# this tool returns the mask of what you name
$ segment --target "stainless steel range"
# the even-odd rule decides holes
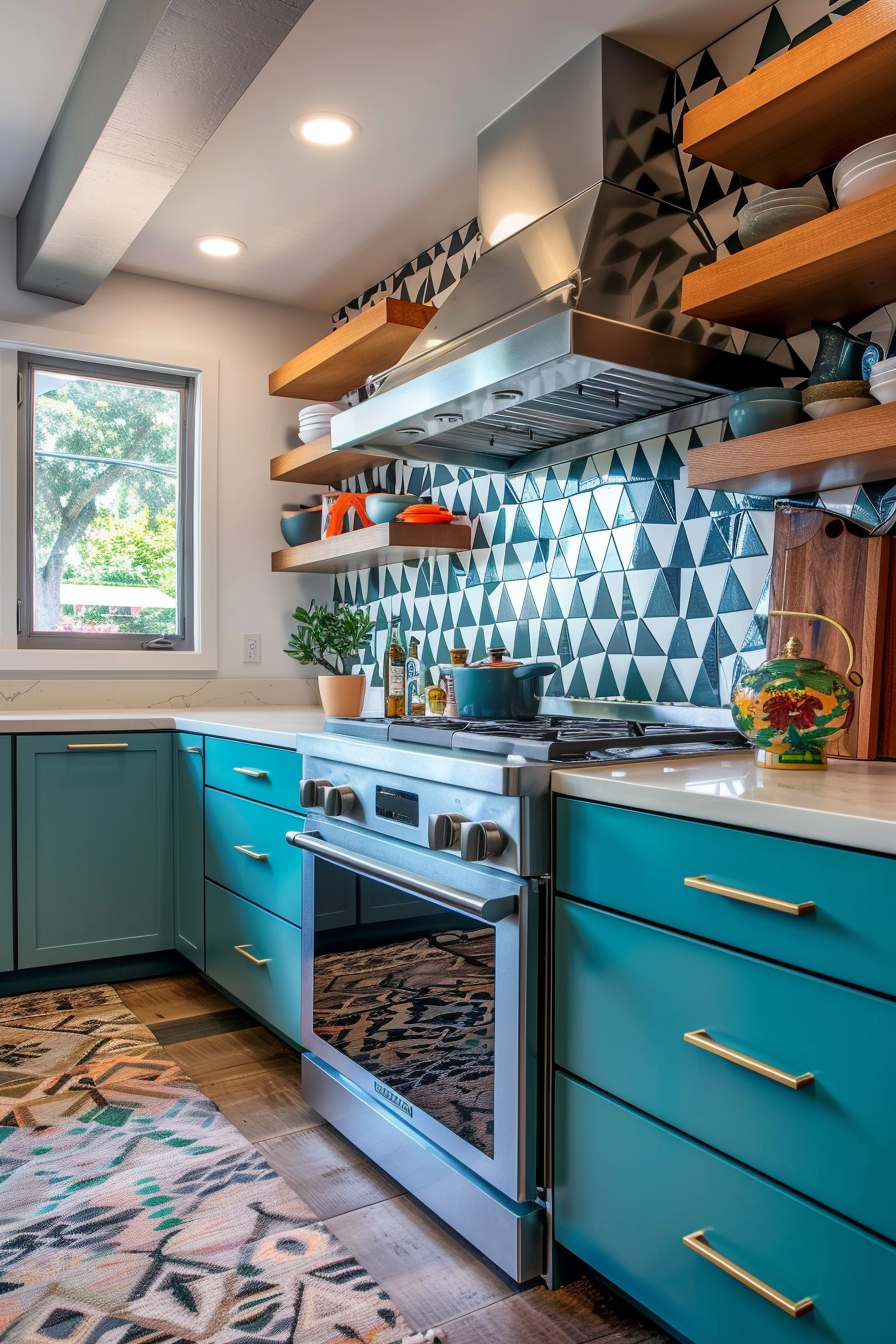
[[[419,719],[328,720],[324,732],[298,738],[304,759],[301,801],[308,810],[307,827],[286,837],[303,852],[302,1072],[307,1101],[407,1189],[512,1277],[522,1282],[544,1273],[546,1182],[544,1073],[550,903],[550,776],[553,768],[650,756],[728,750],[744,741],[732,729],[641,721],[544,718],[525,723]]]

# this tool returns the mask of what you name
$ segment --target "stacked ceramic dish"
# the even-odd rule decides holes
[[[776,429],[788,427],[800,422],[803,417],[802,397],[799,390],[773,386],[742,391],[735,393],[729,416],[729,423],[732,434],[736,439]]]
[[[862,380],[841,380],[810,385],[802,390],[803,409],[806,415],[813,419],[822,419],[864,409],[877,404],[876,400],[869,387],[869,382]]]
[[[298,413],[300,439],[305,443],[310,443],[330,433],[330,420],[344,408],[339,404],[319,403],[304,408]]]
[[[830,206],[821,188],[796,187],[766,192],[746,204],[738,213],[738,238],[745,248],[766,240],[800,225],[819,218],[828,212]]]
[[[896,402],[896,357],[891,357],[878,363],[872,368],[869,379],[870,393],[878,402],[887,403]]]
[[[896,135],[888,135],[858,148],[842,159],[833,173],[832,185],[838,206],[844,207],[896,184]]]

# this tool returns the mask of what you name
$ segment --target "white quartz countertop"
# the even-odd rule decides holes
[[[123,711],[13,711],[0,713],[0,734],[51,733],[130,732],[155,729],[191,732],[293,749],[299,734],[320,731],[324,721],[323,710],[284,708],[234,708],[162,711],[134,709]]]
[[[553,791],[570,797],[757,830],[853,848],[896,855],[896,762],[860,762],[832,759],[826,771],[790,771],[757,768],[751,752],[734,752],[708,757],[555,770],[552,776]]]

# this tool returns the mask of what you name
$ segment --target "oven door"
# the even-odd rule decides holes
[[[420,1134],[513,1200],[535,1198],[536,969],[537,889],[515,878],[330,821],[309,818],[309,830],[288,836],[303,852],[302,1046]]]

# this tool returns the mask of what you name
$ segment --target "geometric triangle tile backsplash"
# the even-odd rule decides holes
[[[418,637],[423,667],[450,663],[449,648],[464,645],[474,661],[500,643],[516,658],[554,660],[559,669],[546,687],[546,694],[588,699],[609,697],[711,706],[728,703],[733,681],[765,658],[775,501],[748,495],[688,489],[683,468],[688,448],[719,441],[727,429],[722,421],[511,478],[461,467],[397,463],[365,473],[348,488],[403,491],[430,498],[473,521],[471,552],[335,576],[334,600],[369,607],[377,635],[358,668],[381,687],[381,657],[389,615],[400,615],[406,635]],[[858,6],[855,0],[780,0],[678,68],[671,116],[677,134],[684,111]],[[439,303],[476,261],[482,244],[475,219],[339,310],[333,321],[338,326],[387,295]],[[759,189],[729,173],[680,156],[691,203],[708,219],[720,254],[737,249],[735,210]],[[871,526],[896,510],[896,484],[883,483],[830,492],[813,500]],[[851,328],[890,348],[896,307],[863,315]],[[796,376],[803,376],[814,351],[812,335],[790,341]]]

